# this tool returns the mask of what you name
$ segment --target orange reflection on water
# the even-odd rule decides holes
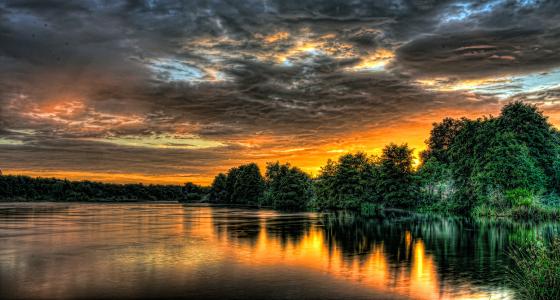
[[[409,241],[413,250],[412,267],[404,266],[392,270],[390,266],[382,243],[373,246],[372,251],[361,257],[345,257],[336,245],[331,250],[326,246],[324,232],[319,228],[312,226],[308,233],[298,242],[288,241],[284,244],[276,238],[270,236],[265,230],[261,230],[255,247],[248,244],[240,244],[238,251],[239,259],[254,266],[265,265],[289,265],[324,272],[336,277],[390,293],[396,293],[409,296],[413,294],[416,299],[431,299],[440,298],[438,277],[432,257],[426,254],[422,240]],[[407,232],[408,237],[411,233]]]
[[[402,253],[405,257],[402,264],[395,265],[389,261],[388,254],[383,242],[374,244],[368,253],[351,256],[345,255],[339,247],[335,245],[328,246],[324,230],[316,224],[312,225],[299,240],[283,240],[267,232],[267,221],[265,216],[259,220],[260,230],[255,242],[242,242],[244,238],[233,237],[225,238],[218,238],[215,242],[221,242],[224,250],[235,256],[236,260],[255,268],[271,266],[295,267],[327,274],[332,277],[377,290],[387,294],[396,294],[415,299],[486,299],[497,296],[501,299],[508,294],[474,292],[471,286],[465,285],[460,287],[447,285],[439,280],[437,265],[433,256],[426,251],[424,242],[420,239],[413,237],[409,230],[404,234],[405,246]],[[231,246],[231,241],[237,241],[235,250]]]
[[[374,241],[360,235],[358,229],[337,224],[329,229],[317,214],[289,214],[270,211],[187,206],[176,204],[132,204],[128,205],[62,204],[50,208],[46,204],[42,207],[33,206],[31,212],[11,217],[0,217],[0,235],[11,236],[0,244],[0,262],[4,270],[17,282],[26,282],[30,285],[18,285],[13,282],[3,282],[14,294],[26,298],[74,298],[82,296],[84,292],[110,291],[114,297],[141,297],[152,291],[173,288],[181,297],[196,296],[203,291],[221,294],[223,286],[227,286],[229,290],[243,294],[254,282],[255,289],[280,291],[287,288],[301,289],[300,281],[305,281],[310,290],[298,295],[320,297],[318,292],[328,289],[331,298],[343,289],[357,290],[352,296],[365,296],[369,290],[382,298],[397,296],[416,299],[470,299],[507,298],[507,293],[481,292],[468,281],[452,282],[439,277],[437,262],[422,239],[407,230],[400,235],[384,236]]]

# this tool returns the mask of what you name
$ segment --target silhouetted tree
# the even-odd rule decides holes
[[[211,185],[209,197],[209,201],[212,202],[217,203],[222,202],[226,202],[228,198],[227,185],[227,175],[223,174],[224,173],[219,173],[214,179]]]
[[[208,194],[210,190],[208,187],[204,187],[193,183],[191,182],[187,182],[184,186],[184,191],[186,195],[186,199],[191,202],[199,202],[205,199],[205,198]]]
[[[298,168],[290,166],[290,164],[282,164],[276,162],[267,164],[266,177],[266,190],[264,200],[265,204],[271,205],[275,208],[280,209],[301,210],[305,209],[313,198],[314,194],[311,180],[309,176]]]
[[[86,181],[72,181],[49,178],[33,178],[26,176],[0,176],[0,199],[5,200],[38,201],[154,201],[158,200],[165,201],[188,201],[186,192],[183,187],[176,185],[154,185],[132,184],[115,184]]]
[[[264,191],[265,185],[264,180],[261,174],[258,166],[254,163],[249,163],[251,164],[242,165],[236,168],[231,169],[228,173],[228,177],[226,181],[226,185],[229,196],[230,195],[229,199],[231,203],[239,204],[258,205]]]

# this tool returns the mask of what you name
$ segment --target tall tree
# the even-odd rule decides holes
[[[316,181],[317,198],[317,205],[322,208],[359,209],[362,203],[367,202],[378,202],[379,196],[377,192],[375,182],[377,174],[377,167],[375,158],[369,156],[361,151],[355,154],[347,154],[340,157],[337,162],[329,161],[322,170]]]
[[[418,197],[418,193],[417,184],[413,169],[413,150],[409,148],[407,144],[398,145],[394,144],[388,144],[383,150],[380,163],[379,172],[379,189],[383,197],[384,203],[390,206],[397,207],[410,207],[416,204]]]
[[[426,141],[427,149],[421,153],[422,164],[431,158],[435,158],[439,163],[449,164],[449,159],[447,151],[452,144],[455,138],[464,126],[466,119],[461,119],[445,118],[439,123],[433,123],[433,127],[430,133],[430,137]]]
[[[504,191],[520,188],[526,189],[536,194],[543,192],[545,189],[545,176],[542,169],[538,166],[535,159],[531,157],[527,146],[518,140],[513,132],[498,132],[490,142],[489,148],[477,159],[475,166],[473,179],[480,195],[488,195],[493,190]]]
[[[235,186],[238,179],[239,172],[239,168],[235,167],[228,170],[226,178],[226,194],[225,192],[226,197],[224,202],[227,203],[235,203],[235,199],[233,199],[233,195],[235,191]]]
[[[543,169],[547,179],[548,186],[557,190],[560,190],[560,173],[558,167],[560,163],[560,149],[558,137],[554,128],[548,121],[547,117],[543,115],[542,111],[539,111],[536,105],[527,104],[520,101],[516,101],[506,105],[502,108],[501,115],[498,120],[498,128],[503,132],[513,132],[518,140],[522,142],[527,146],[530,156],[534,158],[538,166]]]
[[[298,168],[290,166],[290,164],[281,164],[278,162],[267,164],[266,179],[267,189],[265,194],[267,198],[264,200],[275,208],[280,209],[300,210],[304,209],[308,206],[314,195],[311,180],[309,176]]]
[[[224,173],[219,173],[214,179],[212,183],[210,188],[209,201],[212,202],[218,203],[222,202],[226,202],[228,198],[227,183],[227,175],[223,174]]]
[[[233,188],[230,199],[232,203],[254,205],[258,205],[264,191],[265,183],[258,166],[254,163],[249,163],[251,164],[242,165],[236,168],[235,173],[235,180],[233,184]],[[230,175],[228,172],[228,182]]]

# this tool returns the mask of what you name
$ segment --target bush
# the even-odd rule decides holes
[[[516,291],[518,295],[521,299],[560,299],[560,239],[556,238],[548,247],[541,241],[530,243],[525,243],[523,247],[519,247],[510,251],[510,256],[513,260],[515,264],[514,268],[509,270],[509,281],[511,285]]]
[[[505,211],[498,210],[494,207],[489,205],[483,204],[481,204],[472,209],[471,215],[475,217],[495,217],[500,216],[500,212],[504,212]]]
[[[524,188],[517,188],[510,190],[506,191],[505,196],[510,205],[514,207],[520,206],[529,207],[534,205],[535,204],[534,197],[533,193],[530,191]]]
[[[546,206],[553,207],[560,207],[560,195],[553,192],[550,193],[545,195],[544,194],[541,198],[541,203]]]

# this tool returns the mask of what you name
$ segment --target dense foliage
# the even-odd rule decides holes
[[[428,142],[428,149],[422,154],[423,164],[419,170],[428,204],[457,212],[468,213],[472,212],[484,215],[506,213],[516,209],[520,204],[512,201],[507,195],[516,190],[528,194],[531,201],[525,201],[531,205],[540,205],[541,199],[549,197],[557,197],[560,175],[558,167],[560,160],[560,145],[557,133],[540,111],[535,106],[516,101],[504,106],[500,116],[470,120],[466,119],[456,120],[446,119],[441,123],[435,124]],[[434,189],[434,187],[444,187],[445,191]],[[433,142],[442,140],[446,142]]]
[[[359,209],[363,203],[378,203],[380,199],[375,179],[379,176],[379,165],[376,158],[368,156],[364,153],[342,155],[336,162],[329,160],[326,166],[323,167],[316,181],[316,187],[317,199],[315,206],[320,209]]]
[[[316,181],[317,200],[316,207],[320,209],[353,209],[363,211],[369,211],[379,206],[402,207],[410,207],[414,205],[417,198],[416,188],[417,180],[414,174],[412,150],[406,144],[402,145],[390,144],[384,148],[381,157],[370,157],[364,153],[348,154],[341,156],[337,162],[329,160],[327,164],[321,171]]]
[[[187,201],[190,195],[189,190],[193,187],[188,184],[183,187],[172,185],[112,184],[86,181],[78,182],[48,178],[33,178],[25,176],[0,176],[0,200],[25,201]],[[203,189],[198,193],[206,193]]]
[[[560,134],[536,107],[517,101],[504,106],[499,116],[479,118],[475,120],[446,118],[435,124],[426,143],[427,149],[420,154],[420,167],[414,168],[413,150],[406,145],[388,144],[379,157],[360,152],[342,155],[337,161],[329,160],[314,180],[301,170],[288,164],[268,163],[264,178],[257,165],[252,163],[232,168],[225,174],[219,173],[209,188],[188,183],[184,186],[120,185],[89,182],[74,182],[52,179],[35,179],[17,176],[5,176],[0,178],[0,199],[45,200],[69,201],[74,200],[173,200],[273,207],[279,209],[301,210],[308,209],[334,209],[355,210],[370,215],[384,207],[431,210],[480,215],[507,215],[517,217],[546,216],[552,218],[560,215]]]
[[[288,164],[281,164],[278,162],[274,163],[268,163],[266,171],[266,190],[262,204],[270,206],[278,209],[301,210],[306,209],[313,199],[314,195],[311,178],[297,167],[293,167]]]
[[[259,168],[256,164],[252,163],[230,169],[225,175],[221,173],[216,176],[210,188],[210,201],[217,203],[238,204],[255,205],[259,205],[263,195],[265,186],[264,179],[261,174]]]
[[[390,144],[384,148],[382,154],[379,166],[378,193],[382,195],[382,200],[384,204],[393,207],[412,207],[416,205],[418,200],[417,181],[413,169],[413,150],[409,148],[406,144],[400,145]]]

